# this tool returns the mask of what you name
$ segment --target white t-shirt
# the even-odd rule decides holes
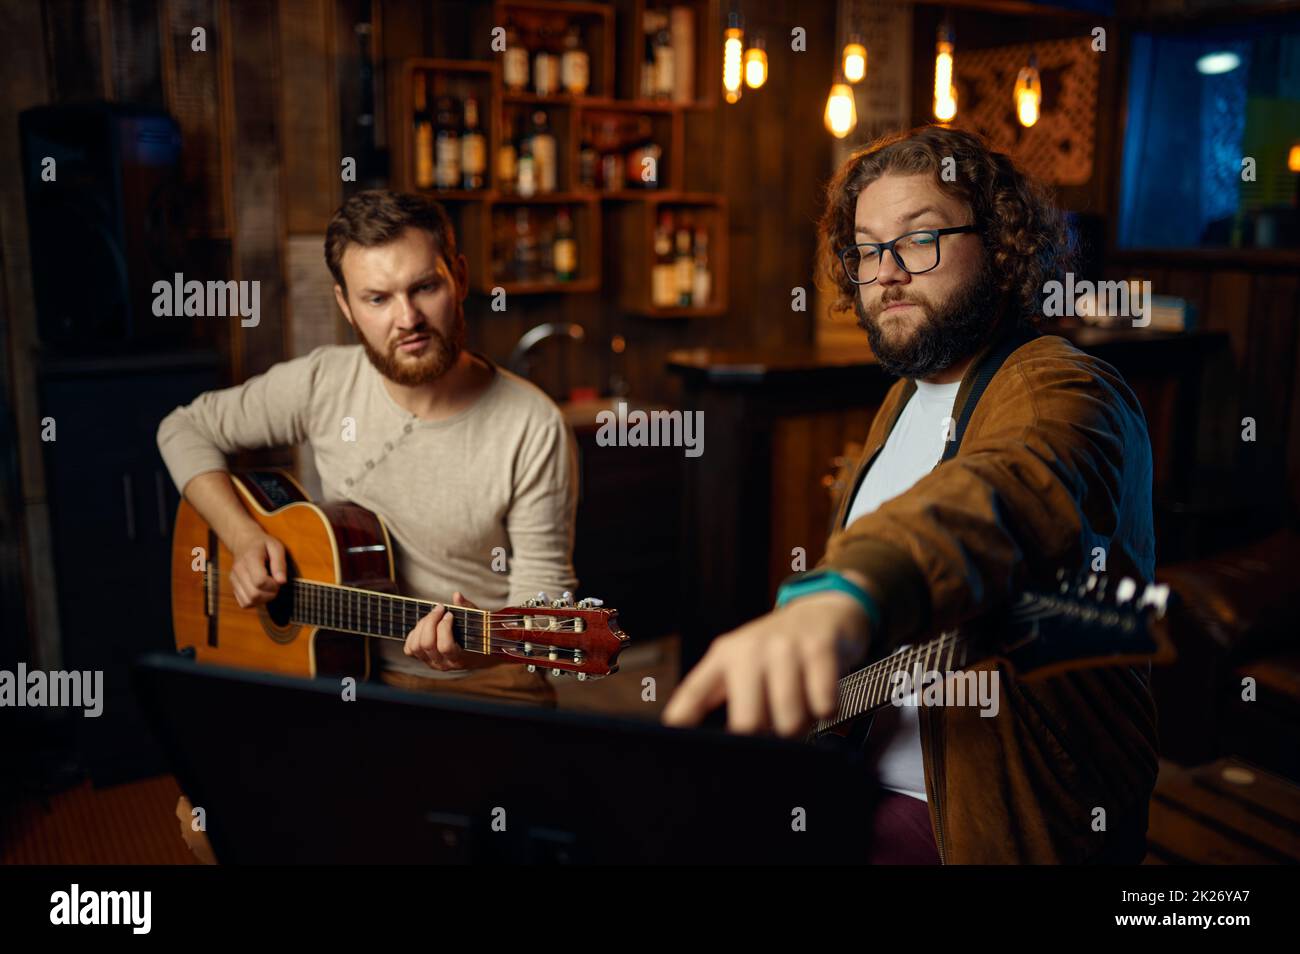
[[[891,499],[905,492],[933,469],[942,456],[950,429],[949,423],[960,381],[943,384],[931,384],[916,380],[916,391],[907,403],[881,451],[862,481],[846,517],[846,526]],[[899,708],[897,722],[884,737],[874,739],[871,747],[879,753],[875,768],[880,787],[926,801],[918,709],[910,704]],[[916,700],[913,694],[904,701],[911,703]]]

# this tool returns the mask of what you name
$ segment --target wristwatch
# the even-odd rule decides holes
[[[775,606],[779,608],[798,598],[819,592],[830,591],[837,591],[845,593],[852,597],[860,604],[867,615],[873,630],[880,629],[880,613],[875,601],[868,592],[835,570],[828,567],[796,575],[785,580],[778,589]]]

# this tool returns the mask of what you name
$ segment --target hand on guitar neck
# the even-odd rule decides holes
[[[837,703],[837,684],[840,674],[863,658],[869,645],[869,620],[862,606],[850,595],[832,591],[805,596],[714,640],[704,657],[682,682],[664,710],[663,723],[674,726],[696,726],[710,710],[727,703],[729,731],[743,733],[772,732],[792,739],[804,735],[815,719],[825,719],[834,713]],[[844,575],[862,587],[866,581],[850,570]]]
[[[286,550],[280,541],[255,524],[233,539],[231,549],[235,561],[230,576],[232,588],[241,609],[271,602],[275,598],[282,584],[287,583]],[[454,634],[454,618],[444,604],[435,604],[434,609],[422,617],[406,638],[404,653],[422,661],[432,669],[443,671],[489,668],[503,664],[499,658],[479,653],[466,653],[456,641]],[[478,608],[458,591],[453,594],[453,605],[474,608]]]

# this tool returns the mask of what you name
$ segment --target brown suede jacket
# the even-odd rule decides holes
[[[1104,548],[1108,575],[1150,582],[1154,571],[1151,450],[1144,415],[1133,393],[1114,368],[1047,334],[1022,345],[1008,356],[976,405],[957,452],[902,494],[832,535],[822,566],[861,571],[882,613],[881,631],[872,635],[872,657],[955,628],[1033,585],[1049,587],[1060,566],[1072,572],[1092,565],[1094,547]],[[1028,683],[1000,673],[1000,712],[981,718],[977,706],[918,709],[931,823],[944,863],[1139,863],[1145,852],[1147,809],[1157,773],[1156,711],[1149,689],[1149,666],[1078,670]],[[862,458],[832,526],[840,529],[863,476],[881,448],[916,384],[903,378],[890,389],[870,429]],[[974,370],[995,342],[989,342],[963,378],[952,412],[955,420],[970,397]]]

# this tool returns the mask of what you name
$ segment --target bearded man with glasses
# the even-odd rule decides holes
[[[839,508],[820,567],[783,584],[774,611],[716,640],[667,705],[664,722],[691,726],[724,702],[732,731],[798,737],[836,711],[837,678],[871,660],[932,638],[1006,605],[1027,587],[1051,588],[1056,570],[1104,569],[1108,575],[1150,581],[1154,571],[1151,450],[1144,415],[1133,393],[1115,369],[1056,336],[1037,332],[1045,286],[1071,268],[1073,239],[1046,191],[972,133],[933,125],[880,140],[854,153],[833,176],[820,226],[821,270],[839,308],[854,308],[880,366],[900,378],[888,391],[867,436],[863,458]],[[1070,671],[1029,684],[1002,677],[996,715],[968,706],[886,706],[876,715],[862,749],[880,789],[871,811],[874,863],[1140,862],[1145,854],[1146,811],[1157,773],[1155,718],[1147,664]]]

